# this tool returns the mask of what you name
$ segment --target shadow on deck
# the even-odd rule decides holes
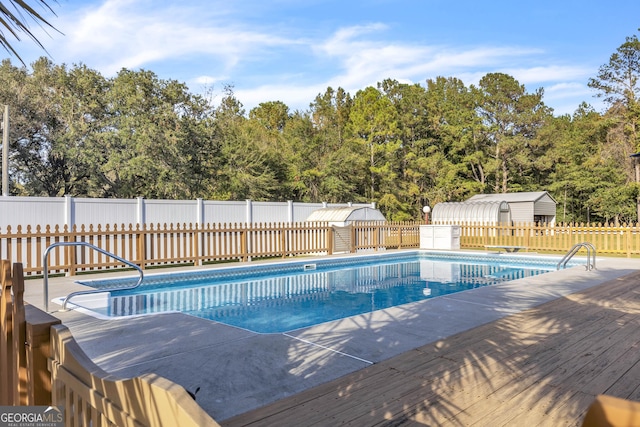
[[[273,425],[333,425],[461,425],[580,425],[587,409],[599,393],[640,401],[640,358],[637,353],[640,343],[640,272],[628,275],[426,345],[263,407],[225,420],[222,426]]]

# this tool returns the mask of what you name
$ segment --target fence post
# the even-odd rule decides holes
[[[71,229],[75,224],[75,207],[74,198],[68,195],[64,195],[64,225],[67,225]]]
[[[140,268],[143,270],[145,269],[145,260],[149,259],[146,252],[146,246],[147,248],[146,241],[146,224],[136,224],[136,230],[135,234],[137,237],[137,257]]]
[[[298,222],[294,216],[294,207],[293,202],[294,201],[291,200],[287,201],[287,223],[289,224],[293,224],[297,222]]]
[[[65,249],[67,265],[68,265],[67,276],[74,276],[76,273],[76,246],[67,246]],[[69,227],[65,225],[63,230],[64,234],[64,242],[75,242],[75,235],[76,227],[74,224],[73,228]]]
[[[482,246],[487,246],[489,243],[489,228],[487,225],[481,224],[479,222],[479,229],[482,230],[483,240]]]
[[[249,224],[253,223],[253,211],[252,200],[250,199],[246,199],[245,202],[246,203],[245,210],[245,223]]]
[[[327,252],[328,256],[333,254],[334,240],[334,236],[335,230],[333,226],[327,225],[325,228],[326,238]]]
[[[280,241],[280,247],[282,251],[282,259],[286,258],[289,250],[288,245],[288,241],[287,236],[289,232],[293,227],[287,225],[292,223],[290,223],[280,223],[279,231]],[[308,237],[305,237],[305,242],[309,242]]]
[[[190,224],[191,248],[194,266],[202,266],[202,261],[200,256],[202,245],[201,238],[202,234],[200,230],[201,226],[198,222],[195,224]]]
[[[373,239],[374,251],[378,252],[380,249],[381,244],[380,246],[381,223],[377,222],[373,224]]]
[[[14,263],[12,279],[13,299],[13,353],[15,358],[13,375],[14,393],[13,401],[14,405],[27,405],[27,388],[26,353],[26,348],[25,344],[26,340],[25,312],[23,295],[24,293],[24,277],[21,263]]]
[[[203,230],[205,225],[204,214],[204,202],[202,198],[197,198],[196,201],[197,210],[196,221],[196,228],[194,237],[195,239],[194,245],[194,249],[196,253],[196,257],[194,263],[195,266],[203,266],[203,261],[202,256],[204,252],[204,234]]]
[[[240,232],[240,247],[241,257],[242,261],[246,262],[249,260],[248,247],[248,230],[245,224],[245,226]]]
[[[12,318],[13,306],[11,294],[11,265],[9,260],[2,260],[0,263],[1,272],[0,270],[1,297],[0,302],[0,376],[2,379],[0,382],[0,405],[5,406],[13,405],[13,391],[14,387],[13,376],[14,358],[13,347],[13,335]]]
[[[51,374],[48,368],[48,363],[51,353],[50,341],[51,335],[51,326],[57,324],[61,324],[61,320],[33,306],[29,305],[25,307],[26,325],[27,358],[26,362],[28,389],[28,405],[51,405],[52,400],[51,391]]]
[[[350,225],[349,223],[350,231],[350,253],[355,253],[357,250],[357,240],[356,242],[357,237],[356,228],[352,222]]]
[[[136,223],[142,226],[146,225],[146,208],[145,201],[144,197],[137,197],[136,200]]]

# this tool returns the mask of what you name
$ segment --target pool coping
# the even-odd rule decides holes
[[[177,301],[183,298],[191,298],[192,294],[185,296],[184,291],[198,291],[198,299],[208,297],[200,292],[202,288],[209,288],[212,283],[202,281],[210,280],[226,285],[230,283],[244,284],[248,281],[294,274],[311,271],[320,273],[325,272],[333,272],[344,268],[377,266],[376,262],[382,261],[386,264],[420,261],[420,279],[430,283],[442,281],[446,271],[439,269],[434,272],[424,269],[423,261],[443,261],[455,263],[482,263],[487,262],[497,264],[507,263],[515,267],[536,269],[541,268],[545,270],[556,266],[558,257],[525,254],[497,253],[475,253],[456,251],[417,250],[408,250],[391,253],[381,252],[339,257],[327,257],[298,260],[278,261],[239,266],[233,265],[179,272],[157,272],[146,275],[138,288],[135,284],[141,278],[137,275],[94,278],[85,275],[75,282],[88,288],[95,293],[77,295],[67,304],[68,308],[102,320],[119,319],[184,311],[188,312],[198,309],[194,307],[185,309],[184,304]],[[160,294],[174,290],[178,292],[175,297],[164,296],[161,301],[154,297],[145,298],[144,303],[138,299],[125,302],[109,301],[115,294],[116,300],[150,292]],[[244,327],[237,323],[221,321],[223,323],[258,333],[283,333],[305,328],[314,325],[302,325],[274,331],[262,331],[258,328]],[[130,314],[105,314],[115,307]],[[183,310],[163,308],[165,304],[178,304]],[[65,298],[61,296],[51,301],[62,307]],[[458,277],[452,269],[450,281],[464,279],[464,275]],[[586,262],[586,260],[574,260],[571,266]],[[228,290],[233,294],[237,294],[236,290]],[[297,283],[293,284],[295,293],[296,286],[301,284]],[[232,303],[228,308],[233,310],[234,306]],[[437,276],[429,276],[430,272]],[[270,298],[264,296],[265,301]],[[121,307],[123,303],[128,307]]]
[[[621,258],[598,258],[598,269],[590,272],[579,266],[564,270],[404,305],[280,334],[259,334],[178,313],[152,315],[141,318],[103,321],[75,311],[53,313],[69,327],[82,348],[100,367],[120,377],[129,377],[148,372],[155,372],[192,390],[201,387],[196,400],[213,418],[220,421],[328,381],[426,344],[630,273],[640,267],[640,260]],[[73,278],[52,278],[51,285],[53,296],[78,287]],[[38,304],[38,280],[28,281],[24,300]]]

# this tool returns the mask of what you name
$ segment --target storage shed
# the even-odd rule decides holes
[[[503,201],[480,201],[478,202],[448,202],[436,204],[433,209],[432,216],[432,220],[433,224],[453,224],[470,223],[493,224],[511,224],[511,214],[509,205]]]
[[[509,204],[511,215],[511,220],[515,223],[545,223],[551,225],[555,224],[556,218],[556,202],[547,191],[541,191],[539,192],[525,192],[513,193],[491,194],[482,194],[476,195],[468,199],[465,203],[474,202],[488,202],[503,201]]]
[[[341,227],[342,226],[346,226],[354,222],[363,221],[386,221],[386,219],[380,211],[371,207],[357,206],[359,207],[331,207],[323,208],[313,211],[306,220],[308,222],[328,222],[329,225]]]

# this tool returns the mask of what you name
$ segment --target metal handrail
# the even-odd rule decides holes
[[[43,254],[43,284],[44,306],[46,312],[48,312],[48,303],[48,255],[53,248],[60,246],[83,246],[93,249],[122,263],[137,270],[139,274],[139,278],[135,285],[125,288],[117,288],[129,290],[136,288],[141,285],[144,277],[143,270],[137,265],[131,262],[92,244],[85,242],[56,242],[47,247]],[[62,311],[66,311],[67,302],[73,297],[78,295],[95,293],[108,292],[110,289],[91,289],[93,290],[77,291],[73,292],[67,295],[63,302]]]
[[[557,269],[559,271],[561,264],[563,268],[566,268],[566,265],[573,256],[582,248],[586,248],[587,252],[587,262],[586,269],[589,270],[596,269],[596,249],[594,245],[588,242],[582,242],[574,245],[564,256],[557,265]],[[593,251],[593,262],[591,262],[591,251]]]

